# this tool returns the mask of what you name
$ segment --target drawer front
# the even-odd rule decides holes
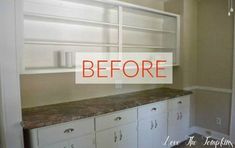
[[[106,129],[114,127],[121,125],[126,124],[133,122],[136,122],[137,120],[137,109],[135,108],[133,109],[131,109],[123,111],[110,114],[109,114],[102,116],[96,118],[96,129],[97,131]]]
[[[166,113],[167,111],[167,101],[163,101],[161,102],[153,103],[151,104],[142,106],[138,108],[138,119],[141,120],[147,118],[151,117],[149,116],[154,116],[159,114]]]
[[[188,110],[190,107],[190,95],[186,96],[184,96],[172,99],[173,100],[169,100],[169,110],[179,110],[187,108]]]
[[[91,119],[87,119],[70,122],[68,123],[55,125],[38,129],[38,134],[39,146],[47,145],[62,141],[62,140],[66,140],[71,138],[76,137],[94,132],[94,118],[89,118]]]

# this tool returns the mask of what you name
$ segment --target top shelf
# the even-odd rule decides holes
[[[111,23],[96,21],[82,19],[70,17],[59,16],[51,15],[42,14],[29,12],[25,12],[24,15],[26,19],[40,19],[46,21],[55,21],[65,23],[82,23],[96,25],[101,26],[105,26],[118,27],[119,25],[120,24]],[[125,29],[130,29],[140,31],[144,31],[160,33],[165,33],[176,34],[176,32],[172,31],[156,29],[148,28],[144,27],[140,27],[128,25],[123,25],[121,26]]]
[[[51,20],[64,23],[69,23],[67,22],[74,23],[83,23],[102,26],[107,26],[118,27],[118,24],[112,23],[103,22],[97,21],[88,20],[82,19],[71,17],[58,16],[42,14],[29,12],[25,12],[24,15],[26,18],[33,19],[41,19],[47,21],[53,21]]]

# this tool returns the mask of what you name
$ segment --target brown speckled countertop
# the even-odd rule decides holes
[[[192,92],[188,91],[180,90],[165,88],[159,88],[157,89],[147,90],[130,93],[123,94],[110,96],[91,99],[73,102],[57,104],[31,108],[23,109],[23,118],[22,125],[24,129],[32,129],[51,125],[61,123],[67,122],[80,119],[91,117],[108,113],[121,110],[135,107],[151,103],[165,100],[181,96],[192,94]]]

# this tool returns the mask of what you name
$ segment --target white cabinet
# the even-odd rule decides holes
[[[168,129],[169,141],[175,141],[179,143],[180,143],[187,139],[188,137],[188,132],[190,124],[190,96],[183,96],[185,97],[180,97],[169,101],[169,110],[168,125]],[[170,146],[174,145],[176,143],[172,144],[169,143]]]
[[[167,109],[166,104],[167,106],[167,101],[164,102],[155,103],[147,106],[146,106],[139,108],[139,115],[143,115],[144,113],[148,113],[146,117],[144,118],[139,118],[138,133],[138,144],[139,148],[163,148],[168,146],[163,144],[167,138]],[[153,116],[148,116],[150,114]]]
[[[85,119],[66,123],[49,126],[31,130],[30,141],[31,148],[95,148],[95,139],[94,122],[94,118],[87,118],[89,119]]]
[[[180,143],[187,139],[188,132],[190,121],[190,96],[182,96],[184,97],[179,97],[168,100],[141,106],[139,107],[107,114],[100,116],[77,121],[45,127],[31,130],[30,134],[31,148],[166,148],[171,147]]]
[[[70,141],[69,142],[69,148],[95,148],[95,134],[91,134],[89,135],[84,136],[77,138],[73,139]]]
[[[58,143],[50,145],[48,145],[41,148],[70,148],[68,146],[68,142],[60,142],[62,143]]]
[[[120,136],[118,144],[118,148],[137,148],[137,123],[132,123],[134,124],[130,124],[125,126],[120,127],[120,128],[119,132]]]
[[[64,142],[60,142],[58,143],[45,146],[39,148],[95,148],[95,135],[93,134],[89,134],[91,135],[88,135],[76,138],[69,141],[69,140]]]
[[[96,135],[96,140],[97,148],[137,148],[137,110],[135,107],[134,109],[130,109],[110,114],[101,116],[96,118],[96,128],[97,132]]]
[[[96,136],[96,140],[97,148],[137,148],[137,123],[132,123],[130,124],[121,126],[114,128],[108,129],[103,131],[97,132]]]

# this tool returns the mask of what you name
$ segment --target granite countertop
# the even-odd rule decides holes
[[[104,97],[95,98],[86,100],[50,105],[23,109],[23,118],[22,125],[24,129],[31,129],[43,127],[56,124],[67,122],[80,119],[91,117],[108,113],[122,110],[139,106],[160,101],[166,100],[180,96],[192,94],[192,92],[188,91],[174,89],[164,88],[156,88],[158,89],[147,90],[130,93],[123,94]]]

